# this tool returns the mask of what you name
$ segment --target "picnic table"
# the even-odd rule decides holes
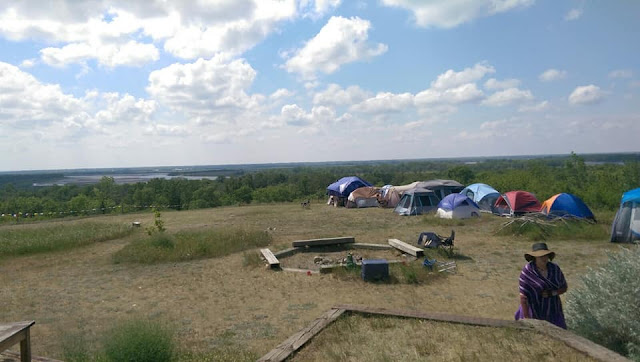
[[[20,343],[20,362],[27,362],[31,361],[30,331],[30,327],[34,325],[36,321],[21,321],[23,322],[18,322],[6,324],[0,324],[0,352],[4,351],[15,344]]]

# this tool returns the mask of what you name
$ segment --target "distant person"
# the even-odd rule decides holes
[[[520,306],[515,315],[515,320],[529,318],[545,320],[559,327],[567,329],[562,308],[561,300],[559,296],[567,291],[567,284],[563,274],[559,266],[551,262],[555,257],[555,253],[549,250],[546,243],[535,243],[532,247],[532,251],[524,254],[525,258],[528,262],[522,269],[519,279]]]

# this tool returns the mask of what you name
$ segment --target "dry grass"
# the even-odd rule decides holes
[[[291,359],[293,361],[391,361],[493,361],[497,360],[508,361],[595,361],[560,342],[534,332],[507,328],[498,328],[464,325],[422,320],[380,316],[355,315],[344,315],[325,329]]]
[[[512,319],[517,306],[518,275],[524,263],[523,253],[531,247],[531,241],[516,237],[493,235],[504,219],[485,215],[479,220],[442,222],[429,216],[400,217],[388,209],[343,209],[314,203],[308,211],[295,204],[263,205],[174,212],[164,211],[162,215],[168,232],[175,233],[181,230],[238,227],[256,230],[272,229],[272,250],[288,248],[293,240],[341,236],[355,236],[357,242],[385,243],[389,237],[413,243],[421,231],[433,231],[446,236],[453,227],[456,231],[456,248],[465,258],[458,260],[458,273],[431,283],[415,284],[373,284],[355,280],[343,280],[327,275],[308,275],[300,273],[277,272],[255,267],[255,256],[246,251],[219,258],[156,265],[116,264],[112,262],[113,254],[144,234],[144,227],[153,223],[153,214],[115,215],[59,223],[70,225],[87,222],[126,223],[136,220],[143,224],[133,235],[72,250],[0,260],[0,315],[4,321],[36,320],[31,336],[34,354],[62,358],[62,332],[82,332],[90,345],[101,338],[114,321],[130,319],[137,316],[167,320],[177,327],[176,337],[181,349],[204,354],[223,349],[237,351],[240,360],[265,353],[336,304],[355,304],[394,309],[408,309],[507,319]],[[569,240],[547,242],[557,255],[556,261],[563,269],[571,287],[589,267],[606,258],[604,251],[619,248],[605,240]],[[457,344],[462,344],[466,335],[460,333]],[[41,227],[35,224],[21,227]]]

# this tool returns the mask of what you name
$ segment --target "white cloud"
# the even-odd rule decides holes
[[[279,100],[283,99],[288,98],[294,95],[294,92],[284,88],[279,88],[270,95],[269,96],[270,99],[275,100]]]
[[[106,93],[101,96],[107,103],[106,108],[97,112],[95,118],[96,122],[102,125],[106,124],[121,123],[125,123],[129,124],[134,122],[141,123],[147,122],[155,111],[157,106],[155,101],[151,100],[138,99],[128,94],[121,96],[117,93]]]
[[[475,101],[484,97],[484,93],[478,89],[475,83],[466,83],[455,88],[445,89],[444,91],[436,89],[428,89],[418,93],[415,97],[415,104],[420,107],[442,104],[457,104]]]
[[[82,113],[87,109],[81,100],[71,95],[63,93],[59,85],[43,84],[31,75],[8,63],[0,62],[0,123],[10,124],[14,126],[32,128],[36,124],[48,126],[54,123],[65,122],[69,124],[77,123],[78,119],[77,115]]]
[[[519,107],[518,111],[521,112],[538,112],[546,110],[550,108],[550,102],[546,100],[539,103],[531,105],[523,105]]]
[[[609,73],[607,77],[614,79],[625,79],[632,78],[633,76],[633,71],[629,69],[617,69],[619,70],[614,70]]]
[[[574,105],[583,104],[592,104],[597,103],[604,99],[605,94],[598,86],[592,85],[588,85],[586,86],[579,86],[573,91],[569,97],[569,103]]]
[[[436,80],[431,83],[431,87],[437,89],[445,89],[454,88],[467,83],[476,81],[482,78],[487,74],[495,73],[494,67],[484,62],[475,64],[472,68],[466,68],[460,72],[456,72],[451,69],[448,70],[444,73],[438,76]]]
[[[303,17],[319,18],[332,11],[339,7],[342,1],[343,0],[300,0],[300,7],[303,13]]]
[[[253,82],[256,72],[246,61],[239,59],[228,62],[228,58],[221,56],[216,56],[208,60],[199,59],[193,63],[185,64],[176,63],[164,68],[152,72],[149,76],[149,84],[146,89],[155,100],[175,111],[187,114],[193,118],[204,122],[215,121],[232,122],[231,118],[219,119],[210,116],[221,113],[230,114],[259,106],[264,97],[257,95],[248,95],[245,90],[249,88]]]
[[[566,78],[567,74],[567,72],[563,70],[552,69],[548,69],[539,75],[539,80],[546,82],[548,82],[562,79]]]
[[[324,106],[314,106],[309,113],[296,104],[290,104],[282,107],[280,117],[279,117],[282,122],[289,125],[307,127],[312,127],[316,131],[328,124],[336,121],[336,114],[333,108]]]
[[[291,73],[297,73],[306,79],[313,79],[318,72],[330,74],[338,70],[342,65],[375,57],[387,51],[387,46],[383,44],[369,44],[368,39],[368,33],[371,28],[370,22],[357,17],[347,18],[333,16],[314,38],[310,39],[303,47],[295,51],[294,55],[286,61],[284,68]]]
[[[207,1],[193,1],[181,0],[161,2],[157,1],[132,1],[116,0],[108,2],[92,0],[84,1],[61,0],[49,2],[27,0],[13,3],[0,10],[0,35],[13,40],[31,39],[56,44],[56,46],[42,49],[42,58],[49,64],[59,65],[95,59],[101,64],[111,67],[123,65],[138,65],[156,60],[158,56],[157,43],[174,56],[189,59],[213,55],[220,52],[239,54],[251,48],[277,29],[278,23],[297,17],[297,6],[295,0],[219,0],[212,4]],[[316,5],[319,11],[329,10],[334,1],[321,2]]]
[[[22,68],[30,68],[36,65],[37,63],[37,59],[32,58],[30,59],[25,59],[20,63],[19,67]]]
[[[192,134],[185,126],[164,124],[156,124],[154,125],[150,125],[145,129],[145,133],[149,135],[158,136],[182,137]]]
[[[520,8],[525,8],[533,4],[535,0],[470,0],[426,1],[398,0],[381,0],[384,5],[406,9],[412,13],[416,25],[420,27],[429,27],[452,28],[464,23],[469,22],[477,18],[484,17]]]
[[[521,82],[517,79],[507,79],[500,81],[499,81],[494,78],[490,78],[485,82],[484,86],[486,89],[495,90],[500,89],[515,88],[519,86]]]
[[[74,43],[66,45],[61,48],[48,47],[40,50],[42,61],[47,64],[54,66],[63,66],[72,63],[81,63],[91,59],[97,59],[99,63],[108,67],[125,66],[140,66],[159,59],[159,50],[152,44],[144,44],[133,41],[121,44],[83,43]]]
[[[398,112],[403,111],[410,107],[413,107],[413,96],[409,93],[395,94],[387,92],[379,93],[377,95],[351,107],[350,110],[365,113],[375,113]]]
[[[582,15],[583,14],[583,10],[579,8],[575,8],[573,9],[572,9],[565,15],[564,20],[566,21],[570,21],[579,19]]]
[[[324,91],[314,94],[313,99],[313,104],[329,104],[338,106],[351,105],[359,103],[373,95],[369,92],[364,90],[357,86],[350,86],[344,89],[337,84],[329,84]]]
[[[519,102],[530,101],[534,99],[532,93],[528,90],[522,90],[515,88],[510,88],[505,90],[496,92],[483,101],[482,104],[490,106],[504,106],[512,104]]]

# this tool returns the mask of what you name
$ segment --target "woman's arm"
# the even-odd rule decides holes
[[[526,318],[530,318],[529,313],[529,309],[526,295],[520,294],[520,303],[523,317]]]

